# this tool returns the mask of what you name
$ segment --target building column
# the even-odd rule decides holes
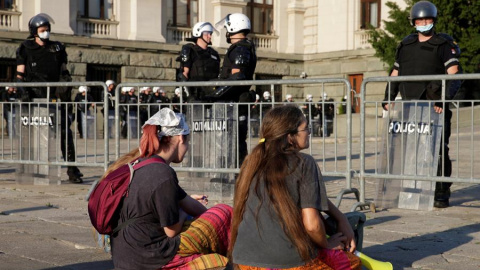
[[[304,35],[304,16],[306,9],[303,4],[303,0],[294,0],[289,3],[287,10],[288,18],[288,39],[287,37],[288,43],[286,53],[299,53],[297,54],[303,53],[304,47],[303,43]]]

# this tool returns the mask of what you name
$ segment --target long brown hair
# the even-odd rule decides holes
[[[303,225],[301,211],[290,196],[285,179],[290,172],[288,164],[289,156],[297,156],[297,162],[301,161],[298,155],[299,149],[295,142],[289,141],[288,136],[296,134],[300,125],[306,120],[300,109],[295,106],[286,105],[271,109],[264,117],[260,134],[266,141],[258,144],[246,158],[241,167],[240,173],[235,186],[233,219],[231,228],[230,257],[236,240],[239,226],[243,218],[251,185],[255,183],[255,193],[250,196],[259,196],[260,203],[265,203],[259,191],[259,181],[263,182],[266,193],[283,225],[283,229],[297,249],[301,257],[306,261],[311,258],[313,245]],[[258,208],[255,217],[258,222]],[[294,164],[291,168],[296,168]]]
[[[149,157],[156,153],[160,147],[160,141],[157,136],[157,133],[159,126],[153,125],[146,125],[143,129],[143,133],[140,142],[140,147],[133,150],[121,157],[108,167],[108,168],[102,177],[100,181],[101,181],[109,174],[113,171],[125,164],[130,163],[140,158],[145,157]]]

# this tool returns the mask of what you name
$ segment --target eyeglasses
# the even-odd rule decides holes
[[[302,130],[298,130],[297,132],[301,132],[304,131],[309,133],[307,134],[311,134],[312,129],[311,125],[308,125],[307,128],[306,128]]]

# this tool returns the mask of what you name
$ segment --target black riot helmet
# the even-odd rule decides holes
[[[27,38],[33,38],[37,35],[37,31],[39,27],[46,26],[48,27],[48,31],[51,32],[51,26],[50,22],[51,18],[46,14],[40,13],[31,18],[28,25],[29,27],[30,36]]]
[[[435,24],[437,17],[437,10],[436,6],[432,3],[428,1],[420,1],[413,5],[410,12],[409,20],[412,26],[416,25],[415,24],[415,19],[429,18],[433,18]]]

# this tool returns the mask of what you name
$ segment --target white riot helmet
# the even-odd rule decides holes
[[[265,99],[270,98],[271,95],[269,91],[265,91],[263,94],[263,96]]]
[[[227,32],[231,34],[235,34],[240,32],[242,31],[246,32],[246,34],[250,32],[251,26],[249,18],[245,15],[240,13],[234,13],[226,16],[224,26],[226,28]]]
[[[212,34],[215,30],[212,24],[208,22],[199,22],[195,24],[192,29],[192,36],[197,38],[202,37],[202,33],[205,32],[212,32]]]
[[[141,93],[144,92],[150,88],[151,87],[143,87],[139,89],[141,90],[140,91]]]
[[[131,89],[132,90],[135,88],[131,87],[122,87],[122,92],[127,93],[128,91],[129,93]]]
[[[160,94],[161,87],[153,87],[152,91],[154,92],[152,93],[156,93],[159,92]]]
[[[260,97],[257,93],[256,95],[256,99],[257,101],[260,100]]]
[[[107,80],[105,83],[107,87],[108,87],[113,84],[114,86],[115,82],[112,80]]]
[[[286,97],[287,101],[288,100],[292,98],[294,97],[290,94],[287,94]]]
[[[180,88],[177,87],[177,89],[176,87],[174,91],[175,95],[180,96],[181,92]]]
[[[87,92],[88,88],[87,86],[80,86],[78,90],[79,90],[80,94],[81,93]]]
[[[310,103],[313,99],[313,95],[309,94],[306,96],[306,100],[310,101]]]

